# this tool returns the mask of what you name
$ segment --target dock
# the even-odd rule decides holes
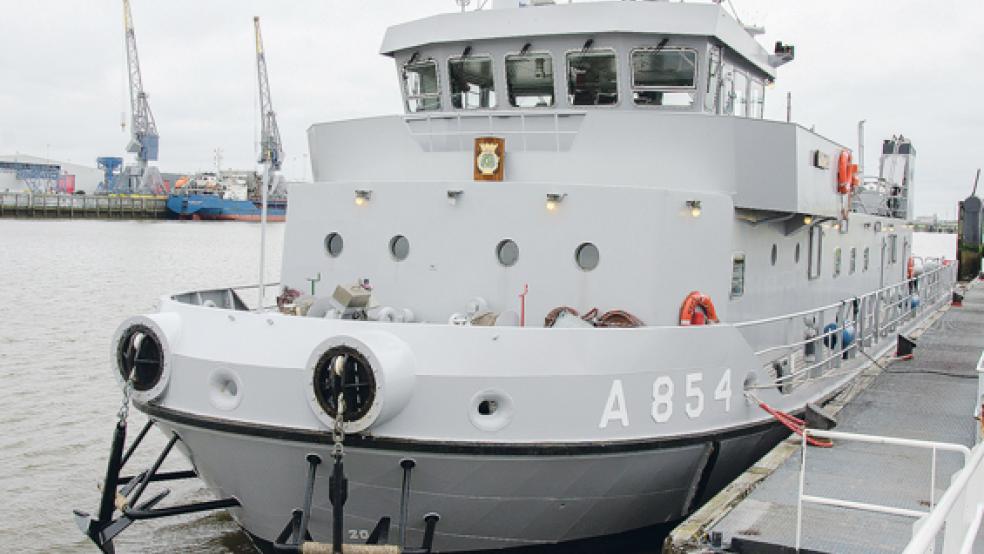
[[[946,517],[945,531],[929,530],[922,533],[937,552],[984,552],[984,535],[973,524],[973,514],[951,525],[951,518],[973,499],[979,525],[984,503],[984,470],[979,469],[982,447],[973,449],[982,431],[979,415],[984,392],[984,285],[979,281],[967,288],[962,306],[953,306],[929,320],[910,335],[918,342],[913,359],[904,362],[885,357],[869,365],[852,386],[825,408],[836,416],[838,426],[829,434],[834,447],[803,449],[801,437],[793,434],[679,526],[667,538],[663,552],[673,553],[722,552],[755,553],[808,552],[838,553],[857,552],[892,553],[913,551],[915,528],[934,517],[955,497],[958,507],[939,517]],[[967,463],[967,479],[963,491],[950,491],[951,483],[963,483],[955,476]],[[971,539],[950,538],[959,528],[968,529]]]
[[[0,192],[0,217],[10,218],[127,219],[165,219],[169,216],[166,207],[166,197],[134,195],[82,195],[60,194],[36,194],[21,192]]]

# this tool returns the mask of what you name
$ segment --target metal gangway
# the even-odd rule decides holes
[[[972,554],[979,539],[984,510],[984,427],[979,425],[977,432],[977,444],[971,449],[962,444],[915,440],[903,438],[807,429],[802,434],[795,549],[801,550],[804,524],[803,511],[805,503],[914,518],[913,535],[902,554],[920,554],[937,552],[937,546],[941,546],[943,554]],[[925,511],[829,497],[806,493],[808,437],[822,438],[842,442],[857,442],[905,447],[931,451],[929,478],[929,509]],[[936,501],[936,480],[937,454],[942,451],[960,453],[964,459],[963,467],[953,475],[950,485]],[[973,416],[981,423],[984,406],[984,352],[977,364],[978,386],[978,400]]]

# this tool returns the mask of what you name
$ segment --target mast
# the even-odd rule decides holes
[[[131,12],[129,0],[123,0],[124,16],[124,25],[131,112],[131,137],[127,147],[128,152],[136,154],[137,166],[142,186],[146,185],[148,173],[148,162],[158,160],[158,153],[159,135],[155,120],[149,105],[148,97],[143,87],[134,27]]]
[[[261,33],[259,17],[254,18],[260,114],[261,118],[260,156],[258,161],[265,166],[261,186],[261,226],[258,293],[259,304],[258,309],[262,311],[264,307],[265,270],[265,247],[269,189],[274,178],[274,174],[281,169],[283,154],[281,139],[271,98],[266,62]]]

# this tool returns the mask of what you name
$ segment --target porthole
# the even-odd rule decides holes
[[[404,235],[396,235],[389,241],[389,251],[393,258],[398,261],[403,261],[408,257],[410,248],[409,240]]]
[[[778,256],[778,249],[776,244],[773,244],[771,250],[771,265],[774,266],[776,265]]]
[[[511,267],[518,261],[519,253],[518,245],[512,239],[506,239],[498,243],[496,250],[496,255],[500,264],[506,267]]]
[[[582,270],[589,271],[593,270],[598,266],[600,259],[600,254],[598,249],[593,243],[583,243],[575,250],[575,259],[577,264]]]
[[[343,250],[344,242],[341,235],[335,232],[332,232],[325,237],[324,244],[325,249],[328,255],[332,257],[338,257]]]
[[[797,243],[795,247],[794,258],[794,263],[798,264],[800,260],[800,253],[801,247],[799,243]]]

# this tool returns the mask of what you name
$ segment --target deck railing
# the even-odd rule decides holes
[[[956,265],[939,262],[939,266],[915,277],[865,294],[807,310],[735,324],[756,350],[755,354],[762,365],[774,377],[769,382],[751,385],[750,389],[776,389],[787,394],[806,383],[843,375],[839,370],[844,363],[860,355],[873,359],[868,350],[884,349],[892,335],[909,323],[949,301],[956,282]]]

